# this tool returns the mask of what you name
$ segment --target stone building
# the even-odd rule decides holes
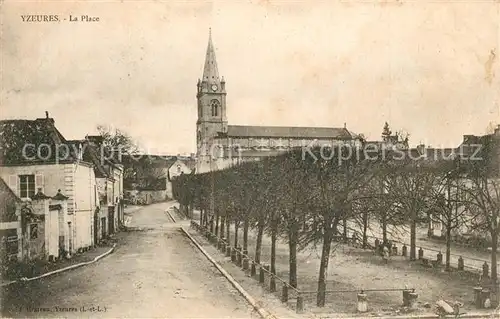
[[[344,127],[294,127],[229,125],[227,117],[226,83],[224,77],[220,77],[216,60],[215,51],[210,33],[202,78],[197,81],[197,100],[198,118],[196,126],[197,132],[197,153],[196,174],[225,168],[243,161],[257,160],[263,157],[276,155],[293,147],[310,146],[312,142],[315,145],[329,145],[333,146],[346,143],[360,143],[360,137]]]

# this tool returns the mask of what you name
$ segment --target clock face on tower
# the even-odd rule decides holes
[[[218,87],[216,84],[213,84],[211,87],[212,91],[215,91],[213,92],[217,91]]]

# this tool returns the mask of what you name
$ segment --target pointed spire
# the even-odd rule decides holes
[[[210,27],[209,32],[209,40],[206,55],[205,63],[203,73],[202,82],[206,82],[210,84],[210,85],[214,84],[220,87],[220,82],[218,70],[215,53],[214,47],[212,42],[211,29]]]

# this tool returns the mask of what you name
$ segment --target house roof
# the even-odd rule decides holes
[[[463,141],[460,145],[457,150],[462,160],[470,160],[488,169],[491,174],[500,174],[500,137],[496,130],[496,134],[490,134],[481,136],[469,135],[464,135]]]
[[[95,139],[86,139],[82,140],[70,140],[66,142],[72,148],[76,150],[80,150],[80,146],[83,152],[82,156],[82,160],[90,163],[94,164],[94,173],[97,178],[103,178],[108,177],[112,178],[108,166],[116,166],[115,162],[110,160],[110,155],[105,148],[101,148],[95,141]],[[100,154],[102,150],[104,153]]]
[[[174,164],[178,157],[172,156],[155,155],[147,154],[140,154],[130,155],[122,155],[122,162],[125,167],[135,167],[139,166],[148,165],[157,168],[164,168],[168,169]]]
[[[72,148],[57,147],[57,145],[66,143],[65,139],[55,126],[53,119],[48,117],[34,120],[4,120],[0,121],[0,165],[17,165],[22,164],[45,163],[58,161],[73,160],[77,158]],[[39,149],[39,154],[36,153]]]
[[[196,166],[196,159],[192,158],[179,157],[178,160],[184,164],[191,170],[193,170]],[[173,162],[172,165],[174,164]]]
[[[262,138],[266,137],[287,138],[311,138],[344,139],[351,139],[357,136],[345,128],[307,127],[291,127],[269,126],[249,126],[229,125],[227,135],[229,137],[243,137]]]

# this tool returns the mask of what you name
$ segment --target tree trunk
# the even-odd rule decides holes
[[[219,230],[219,224],[220,218],[219,213],[216,213],[215,222],[215,236],[218,236]]]
[[[385,244],[383,245],[387,244],[388,239],[387,236],[387,213],[383,213],[382,218],[382,237],[383,235],[382,242]]]
[[[496,291],[498,291],[498,286],[497,265],[497,258],[498,238],[498,226],[496,230],[491,233],[492,241],[491,265],[491,279]]]
[[[363,234],[362,242],[363,248],[366,248],[368,240],[367,237],[368,219],[368,211],[365,210],[363,213]]]
[[[239,221],[235,221],[234,224],[235,233],[234,237],[235,235],[234,242],[234,247],[237,248],[238,248],[238,235],[239,225]]]
[[[225,224],[226,222],[226,235],[227,243],[231,244],[230,243],[230,221],[229,217],[226,217]]]
[[[248,217],[245,217],[244,221],[243,236],[243,250],[249,251],[248,250],[248,240],[249,222]]]
[[[227,218],[223,215],[221,216],[220,225],[220,236],[223,240],[224,239],[225,231],[224,232],[225,218]]]
[[[428,238],[432,237],[433,233],[432,226],[432,214],[428,213],[427,215],[428,223],[428,227],[427,236]]]
[[[258,225],[258,229],[256,245],[255,254],[255,261],[258,265],[260,263],[261,251],[262,246],[262,242],[264,227],[264,223],[263,221],[259,221]]]
[[[318,283],[317,306],[320,307],[324,307],[325,303],[326,295],[326,283],[328,270],[328,266],[330,254],[332,233],[336,228],[329,228],[325,230],[323,237],[323,245],[320,265]]]
[[[450,266],[451,248],[451,222],[448,222],[446,226],[446,254],[445,269],[446,271],[450,271]]]
[[[203,216],[203,225],[206,227],[208,227],[208,212],[206,208],[204,208],[203,213],[204,211]]]
[[[200,226],[203,226],[203,209],[200,209]]]
[[[347,243],[348,239],[347,228],[347,220],[344,216],[343,221],[343,239],[344,243]]]
[[[410,260],[412,261],[416,260],[416,218],[414,214],[413,215],[413,219],[412,217],[410,231],[411,232],[410,237]]]
[[[298,224],[295,217],[291,222],[288,233],[289,245],[289,283],[292,287],[297,288],[297,254],[298,232]]]
[[[272,274],[276,274],[276,245],[278,228],[278,224],[277,220],[273,220],[272,222],[271,235],[271,266],[270,264],[271,269],[270,269]]]

